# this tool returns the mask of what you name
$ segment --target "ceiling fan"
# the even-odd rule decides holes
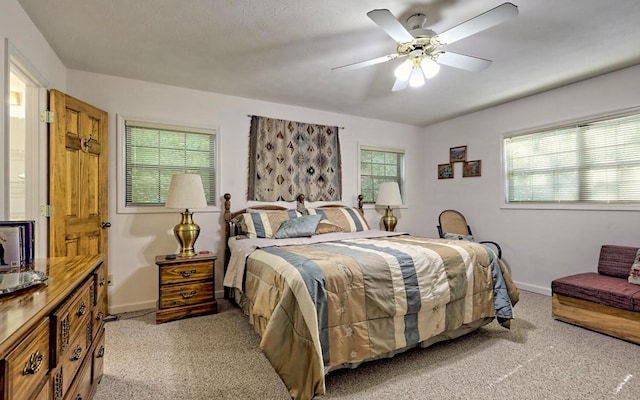
[[[437,34],[429,29],[425,28],[427,20],[425,14],[415,14],[407,19],[408,30],[386,9],[376,9],[368,12],[367,16],[381,28],[393,39],[398,43],[396,53],[363,61],[332,68],[332,70],[347,70],[360,68],[404,57],[408,57],[395,71],[396,80],[391,91],[405,90],[408,86],[416,87],[424,85],[426,79],[433,77],[438,73],[441,64],[469,71],[476,72],[486,69],[492,62],[489,60],[442,50],[442,47],[499,24],[517,15],[519,10],[514,4],[506,2],[486,12],[468,20],[444,32]]]

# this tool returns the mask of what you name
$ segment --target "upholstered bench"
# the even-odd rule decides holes
[[[628,281],[631,268],[637,258],[638,248],[634,247],[611,245],[603,245],[600,254],[597,272],[587,272],[564,277],[552,281],[552,313],[554,318],[626,340],[640,344],[640,285],[633,284]]]

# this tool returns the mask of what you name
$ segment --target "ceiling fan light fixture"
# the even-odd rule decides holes
[[[432,59],[428,57],[426,57],[420,62],[420,67],[423,73],[425,78],[429,79],[433,77],[438,73],[440,69],[440,65],[437,63]]]
[[[425,76],[421,68],[413,68],[409,77],[409,86],[414,87],[419,87],[424,85],[425,83]]]

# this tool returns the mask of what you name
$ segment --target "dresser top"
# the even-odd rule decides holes
[[[75,290],[78,285],[104,261],[104,255],[95,255],[91,256],[60,257],[45,259],[37,259],[30,269],[44,272],[49,278],[41,284],[12,293],[0,295],[0,358],[10,350],[16,340],[26,333],[45,316],[49,314],[68,296]]]

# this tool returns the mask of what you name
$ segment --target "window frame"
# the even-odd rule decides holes
[[[190,130],[188,129],[199,130],[212,131],[215,138],[215,161],[214,159],[215,189],[214,204],[195,211],[220,211],[220,190],[219,186],[220,170],[220,129],[216,126],[204,126],[191,123],[171,122],[167,122],[145,118],[127,116],[118,114],[116,117],[117,121],[117,180],[116,184],[117,190],[117,201],[116,214],[123,214],[146,213],[175,213],[176,210],[157,205],[139,206],[126,206],[126,167],[127,159],[126,130],[125,121],[133,121],[146,124],[164,126],[172,128]]]
[[[505,133],[500,136],[501,174],[502,203],[500,208],[507,209],[558,210],[581,210],[604,211],[640,211],[640,202],[634,203],[622,203],[588,202],[579,200],[575,202],[532,202],[509,202],[508,197],[509,175],[507,170],[508,164],[508,156],[506,146],[506,139],[521,136],[553,130],[565,129],[569,127],[600,122],[630,116],[636,114],[640,117],[640,107],[632,108],[577,118],[560,122],[546,124],[519,131],[514,131]]]
[[[358,194],[363,194],[362,181],[362,151],[364,150],[384,152],[402,154],[402,160],[399,175],[400,182],[398,182],[401,196],[403,203],[400,208],[404,208],[406,204],[406,155],[406,149],[383,146],[376,146],[361,144],[359,144],[358,149],[357,166],[358,164],[358,186],[359,190]],[[365,207],[369,208],[371,207],[375,207],[375,198],[373,202],[364,202]]]

